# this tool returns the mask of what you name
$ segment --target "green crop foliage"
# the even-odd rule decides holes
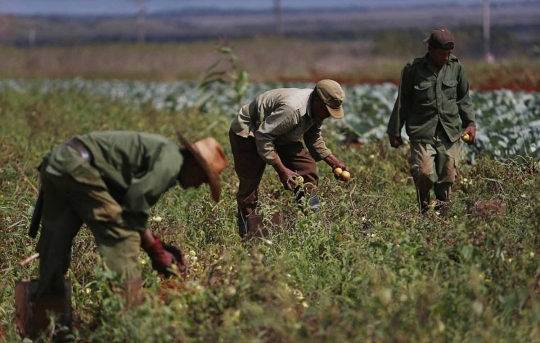
[[[323,129],[330,149],[352,169],[352,180],[347,183],[336,182],[329,167],[319,163],[321,212],[304,215],[296,205],[293,196],[284,190],[270,167],[260,187],[262,213],[282,209],[285,220],[283,228],[273,230],[268,238],[242,243],[237,235],[235,194],[238,181],[231,165],[223,174],[223,201],[213,204],[206,188],[183,190],[178,186],[167,193],[154,208],[150,226],[164,241],[177,243],[189,257],[190,266],[186,280],[161,280],[151,269],[149,260],[141,249],[140,259],[143,266],[145,304],[124,313],[122,298],[108,287],[110,275],[101,267],[93,236],[83,227],[74,241],[72,265],[68,275],[73,285],[74,330],[69,334],[77,342],[507,342],[536,342],[540,333],[540,244],[540,180],[537,161],[529,157],[514,157],[497,160],[481,155],[472,166],[461,164],[448,217],[442,218],[432,211],[425,216],[417,214],[414,189],[408,173],[407,149],[390,149],[386,141],[371,137],[362,145],[342,146],[338,122],[328,121]],[[15,280],[37,278],[37,260],[21,268],[17,263],[34,252],[36,242],[26,235],[39,183],[36,168],[43,154],[74,135],[97,130],[139,130],[157,133],[175,139],[175,123],[193,140],[212,135],[221,143],[232,162],[227,134],[233,108],[221,101],[217,87],[214,101],[202,113],[196,101],[186,97],[182,84],[112,83],[88,83],[78,80],[62,83],[22,84],[5,81],[0,88],[0,239],[0,341],[20,342],[13,324]],[[473,210],[477,204],[488,201],[503,201],[504,213]],[[379,103],[369,103],[374,114],[385,107]],[[252,85],[254,93],[270,86]],[[488,94],[481,94],[488,101],[498,102]],[[537,101],[534,95],[526,96],[529,102]]]

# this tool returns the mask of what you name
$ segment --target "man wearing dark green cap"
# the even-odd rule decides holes
[[[227,160],[221,146],[212,138],[203,139],[192,144],[178,131],[178,136],[185,148],[181,148],[175,143],[159,135],[139,132],[113,131],[109,132],[95,132],[78,136],[63,143],[44,156],[40,169],[43,199],[41,235],[36,249],[40,256],[39,281],[36,297],[36,309],[47,310],[47,300],[52,299],[65,292],[63,278],[70,264],[72,242],[84,222],[91,231],[106,267],[115,273],[122,282],[128,301],[137,300],[142,285],[140,268],[138,259],[140,246],[147,252],[152,262],[152,267],[161,274],[168,275],[185,267],[183,256],[178,249],[165,244],[146,228],[151,208],[166,191],[178,183],[184,188],[198,187],[203,183],[208,183],[214,200],[219,201],[221,190],[219,175],[227,165]]]
[[[448,29],[438,29],[433,31],[423,42],[428,43],[428,51],[425,56],[411,61],[402,70],[397,99],[388,124],[389,144],[396,149],[402,144],[401,131],[404,124],[410,140],[410,171],[415,183],[420,209],[423,214],[428,210],[430,202],[430,191],[433,187],[438,204],[436,209],[446,214],[452,186],[456,176],[456,166],[458,162],[458,150],[460,137],[470,145],[475,143],[476,131],[475,117],[469,93],[469,82],[463,66],[452,53],[454,48],[454,37]]]
[[[340,168],[348,171],[348,167],[338,160],[326,146],[321,133],[321,126],[324,120],[329,117],[340,119],[344,116],[342,105],[345,95],[340,85],[332,80],[320,80],[314,89],[280,88],[268,91],[260,95],[252,102],[243,106],[232,123],[229,134],[235,165],[235,170],[240,180],[237,196],[239,233],[242,238],[247,233],[246,218],[256,210],[258,196],[258,187],[267,164],[271,165],[276,171],[285,189],[296,192],[298,202],[304,194],[294,180],[299,175],[305,180],[304,191],[311,194],[318,183],[316,161],[323,160],[333,168]],[[319,205],[318,199],[313,193],[308,202],[311,209],[316,210]],[[305,151],[302,139],[309,152]]]

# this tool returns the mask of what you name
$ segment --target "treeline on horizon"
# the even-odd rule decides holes
[[[322,6],[309,8],[296,6],[290,6],[282,5],[282,13],[286,14],[309,13],[348,13],[351,11],[363,11],[393,9],[438,8],[478,8],[484,6],[480,0],[476,3],[456,5],[455,1],[448,1],[446,2],[431,2],[429,5],[425,4],[401,5],[391,5],[377,4],[377,6],[356,5],[340,6]],[[189,15],[228,14],[235,16],[240,15],[265,14],[274,14],[274,7],[262,7],[258,9],[250,8],[234,7],[224,8],[197,6],[187,6],[181,9],[147,11],[146,17],[149,19],[156,18],[173,17]],[[109,14],[105,13],[95,14],[41,14],[37,13],[33,14],[24,14],[6,13],[9,15],[14,15],[25,18],[43,18],[66,19],[72,18],[78,20],[95,20],[101,18],[136,18],[138,13],[115,14]],[[502,2],[490,1],[491,8],[500,8],[511,7],[534,4],[537,0],[511,0],[513,1]]]

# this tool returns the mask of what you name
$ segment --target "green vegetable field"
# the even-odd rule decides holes
[[[328,165],[319,162],[321,212],[304,215],[295,204],[294,196],[284,190],[272,168],[267,168],[260,190],[261,213],[266,214],[278,209],[284,212],[285,226],[272,231],[269,237],[242,243],[237,232],[235,194],[238,184],[227,134],[231,120],[238,109],[238,91],[226,85],[213,84],[204,90],[189,82],[168,83],[72,80],[0,80],[0,333],[0,341],[21,342],[14,326],[14,289],[16,280],[37,278],[38,261],[20,267],[19,262],[34,253],[36,241],[26,236],[39,185],[37,167],[43,154],[74,135],[97,130],[133,130],[155,132],[174,140],[176,124],[190,140],[212,135],[224,146],[230,165],[222,175],[223,197],[217,205],[211,200],[207,186],[186,190],[177,187],[168,192],[153,209],[150,226],[164,241],[177,243],[189,257],[189,270],[186,279],[161,280],[153,270],[145,253],[141,250],[145,303],[132,311],[123,311],[122,298],[109,287],[110,273],[102,268],[91,232],[83,227],[74,241],[72,264],[67,276],[73,284],[74,329],[68,334],[77,342],[532,342],[540,338],[540,94],[505,90],[471,93],[478,124],[478,144],[473,148],[463,146],[461,163],[448,217],[441,217],[433,209],[424,216],[418,214],[415,191],[407,166],[408,148],[390,149],[384,129],[398,91],[394,84],[346,86],[345,121],[326,120],[323,133],[332,152],[351,168],[352,180],[347,183],[336,182]],[[313,84],[262,84],[252,84],[241,97],[245,103],[261,92],[278,87],[313,87]],[[481,204],[496,204],[494,210]]]

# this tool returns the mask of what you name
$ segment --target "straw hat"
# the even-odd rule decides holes
[[[206,173],[211,192],[212,197],[217,203],[220,199],[221,189],[221,184],[219,174],[227,167],[228,162],[223,149],[219,143],[212,137],[205,138],[192,144],[183,136],[181,132],[177,130],[177,137],[185,147],[189,150]]]

